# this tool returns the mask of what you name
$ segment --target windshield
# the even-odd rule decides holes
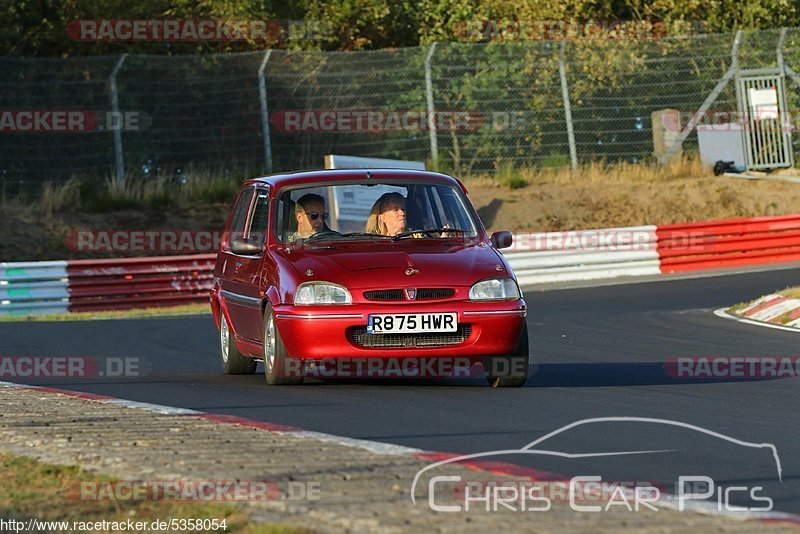
[[[280,195],[274,232],[281,242],[340,240],[393,240],[423,238],[473,237],[477,235],[477,226],[465,204],[466,200],[456,188],[448,184],[411,182],[370,182],[368,183],[349,183],[333,185],[319,184],[289,190]]]

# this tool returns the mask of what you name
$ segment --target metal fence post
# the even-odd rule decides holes
[[[438,143],[437,138],[436,123],[434,115],[435,111],[433,95],[431,65],[431,60],[437,44],[435,41],[430,47],[425,60],[425,71],[426,93],[428,120],[428,124],[430,140],[431,157],[434,167],[438,167]]]
[[[125,171],[121,130],[121,123],[112,129],[114,137],[114,145],[116,164],[116,181],[119,186],[124,186],[125,182]],[[109,80],[111,104],[112,111],[116,121],[120,116],[119,112],[118,91],[116,77],[128,55],[126,52],[120,58],[112,71]]]
[[[272,50],[268,50],[265,54],[258,71],[259,92],[262,126],[262,131],[264,150],[266,173],[272,173],[273,163],[272,164],[271,142],[268,109],[266,79],[264,74],[267,64],[272,53]]]
[[[737,30],[732,47],[731,54],[731,65],[725,74],[689,121],[687,125],[682,129],[681,133],[676,141],[659,160],[659,164],[664,165],[669,162],[673,155],[688,137],[695,127],[700,117],[706,112],[719,96],[725,87],[738,71],[738,50],[741,43],[742,35],[742,30]]]
[[[574,133],[573,124],[566,73],[565,55],[566,49],[566,39],[562,39],[559,57],[559,71],[561,83],[562,95],[569,146],[571,165],[573,170],[578,169],[577,153]]]
[[[784,28],[781,31],[779,42],[777,50],[778,54],[778,66],[785,74],[791,78],[798,87],[800,87],[800,75],[787,64],[785,63],[783,51],[783,46],[787,30],[788,29]]]

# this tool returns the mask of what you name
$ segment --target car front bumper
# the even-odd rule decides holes
[[[427,304],[399,305],[385,304],[361,304],[341,306],[275,306],[276,324],[290,357],[310,361],[325,360],[333,358],[408,358],[431,357],[465,357],[478,362],[481,357],[512,354],[524,329],[527,308],[523,298],[512,301],[478,302],[452,301]],[[365,331],[370,314],[443,313],[458,313],[459,335],[437,334],[367,334]]]

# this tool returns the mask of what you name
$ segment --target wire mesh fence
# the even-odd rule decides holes
[[[745,69],[777,67],[781,54],[787,68],[787,106],[794,111],[800,102],[800,29],[743,32],[737,53],[733,56],[735,33],[646,40],[582,40],[437,44],[427,47],[357,52],[318,52],[268,51],[228,55],[186,56],[127,56],[60,59],[0,58],[0,176],[4,188],[34,190],[45,181],[58,182],[74,177],[113,177],[182,176],[199,169],[236,176],[321,167],[326,153],[428,161],[429,167],[461,174],[496,171],[514,167],[555,167],[598,160],[639,162],[654,161],[652,112],[665,109],[693,112],[712,94],[732,65]],[[713,102],[713,109],[736,111],[735,83],[727,83]],[[696,150],[697,138],[692,132],[683,142],[682,151]],[[73,129],[58,113],[80,112]]]

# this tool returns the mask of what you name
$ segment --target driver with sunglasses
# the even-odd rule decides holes
[[[328,215],[325,211],[325,202],[324,198],[317,194],[309,193],[302,196],[296,201],[295,208],[295,214],[297,221],[297,231],[292,234],[289,238],[290,242],[298,241],[309,237],[325,228],[325,221]]]

